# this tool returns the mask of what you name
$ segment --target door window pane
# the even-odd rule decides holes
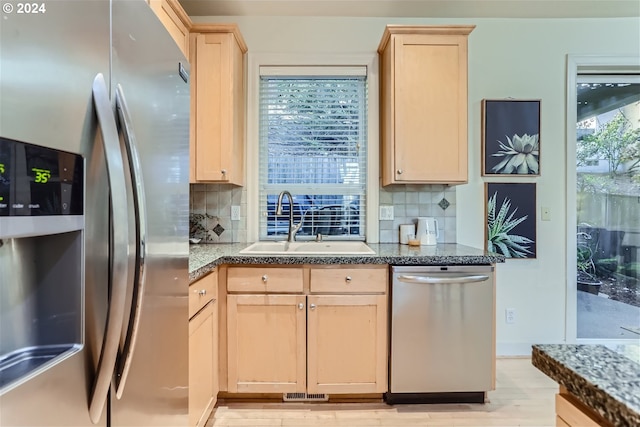
[[[576,149],[577,195],[576,201],[577,217],[576,237],[577,253],[577,338],[610,339],[630,338],[637,339],[640,335],[640,76],[584,76],[578,76],[577,133]]]

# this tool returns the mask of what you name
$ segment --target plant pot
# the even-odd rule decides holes
[[[602,283],[595,284],[593,283],[578,283],[577,286],[577,290],[587,292],[592,294],[597,295],[599,294],[599,290],[602,284]]]
[[[598,295],[602,282],[595,277],[588,273],[583,272],[579,271],[577,275],[577,289],[581,291],[587,292],[593,294]]]

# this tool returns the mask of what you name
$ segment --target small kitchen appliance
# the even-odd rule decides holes
[[[437,241],[437,237],[439,237],[438,226],[438,221],[433,217],[417,217],[417,236],[420,241],[421,245],[436,245]]]

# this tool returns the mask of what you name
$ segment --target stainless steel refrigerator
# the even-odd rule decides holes
[[[8,212],[0,212],[0,426],[186,426],[188,422],[188,186],[189,100],[188,63],[145,0],[49,0],[30,4],[3,0],[0,15],[0,156],[0,191],[5,184],[7,196],[0,195],[0,206],[7,205]],[[53,204],[62,206],[54,214],[39,211],[41,203],[18,203],[9,172],[24,168],[27,192],[50,182]],[[66,208],[67,176],[81,175],[82,204],[75,213]],[[24,152],[50,153],[57,159],[52,167],[29,167]],[[44,355],[61,344],[60,352]],[[65,162],[75,162],[73,174]]]

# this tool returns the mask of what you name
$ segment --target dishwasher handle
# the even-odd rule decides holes
[[[418,284],[442,284],[465,283],[483,282],[489,279],[488,275],[453,275],[445,277],[409,275],[401,275],[396,279],[402,282]]]

